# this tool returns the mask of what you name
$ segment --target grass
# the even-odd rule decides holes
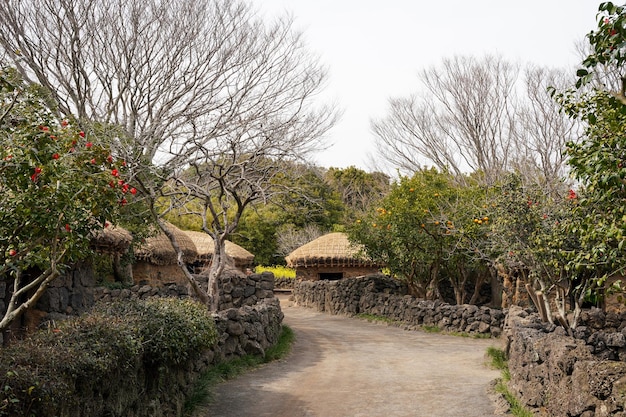
[[[276,278],[280,278],[295,279],[296,277],[296,273],[295,269],[290,268],[283,266],[277,265],[279,266],[259,266],[255,267],[255,273],[259,274],[263,272],[272,272]]]
[[[422,327],[421,325],[422,330],[428,333],[441,333],[441,329],[437,326],[423,325]]]
[[[295,335],[292,329],[283,324],[281,334],[277,343],[266,350],[264,356],[260,356],[248,355],[228,361],[219,363],[200,376],[192,392],[187,398],[185,403],[184,410],[186,416],[191,416],[195,409],[210,402],[212,398],[211,393],[211,388],[219,383],[242,374],[263,364],[280,359],[288,354],[295,339]]]
[[[502,377],[497,382],[495,386],[495,391],[503,396],[510,406],[510,414],[517,417],[534,417],[534,415],[531,411],[524,407],[511,391],[508,388],[507,383],[511,379],[505,352],[501,349],[493,347],[489,347],[487,350],[487,354],[491,359],[491,366],[502,371]]]
[[[388,317],[366,313],[362,313],[355,316],[358,318],[366,320],[370,322],[378,322],[392,323],[396,322],[392,319]]]

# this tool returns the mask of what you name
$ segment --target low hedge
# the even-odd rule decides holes
[[[158,378],[160,368],[179,366],[217,343],[217,334],[212,316],[204,305],[190,300],[156,299],[116,302],[97,305],[90,314],[60,323],[57,327],[39,331],[27,339],[0,350],[0,416],[21,416],[126,415],[124,409],[138,403],[134,395],[150,395],[151,373]]]

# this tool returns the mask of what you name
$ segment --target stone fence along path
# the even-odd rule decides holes
[[[500,341],[495,339],[473,339],[414,331],[406,331],[396,327],[373,323],[360,319],[329,315],[306,308],[294,306],[285,296],[280,296],[286,324],[294,330],[296,338],[292,351],[286,358],[214,387],[214,401],[208,408],[197,413],[194,417],[253,417],[343,417],[348,416],[423,417],[491,417],[495,415],[495,407],[488,393],[491,381],[499,376],[499,372],[486,366],[485,353],[488,346],[499,346]]]

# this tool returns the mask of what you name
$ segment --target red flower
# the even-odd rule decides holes
[[[58,157],[60,157],[58,153],[54,153],[52,156],[53,159],[56,160],[60,158]]]
[[[115,181],[111,180],[109,183],[109,185],[111,188],[115,188],[116,184]]]
[[[38,179],[38,177],[42,171],[42,168],[38,167],[37,166],[34,170],[34,172],[30,177],[30,178],[32,182],[36,182]]]
[[[39,126],[39,129],[45,132],[46,131],[47,131],[50,129],[46,126]]]
[[[117,169],[113,169],[111,172],[111,173],[114,177],[118,177],[119,175],[119,171]]]
[[[572,200],[573,200],[577,198],[577,195],[575,191],[571,189],[570,189],[568,193],[567,199]]]
[[[78,134],[79,136],[84,138],[85,136],[85,135],[84,131],[80,131]]]
[[[135,189],[134,187],[130,189],[130,193],[133,195],[136,195],[137,192],[136,187]]]
[[[122,191],[123,193],[127,193],[129,189],[129,185],[128,184],[124,184],[122,187]]]
[[[69,224],[65,224],[65,229],[68,233],[71,232],[71,228]]]
[[[88,142],[84,145],[88,148],[90,148],[94,145],[93,144],[92,142]]]
[[[114,162],[113,161],[113,158],[110,154],[107,158],[107,162],[110,163]]]
[[[70,123],[67,120],[63,120],[61,123],[62,128],[63,127],[65,127]]]
[[[17,251],[14,249],[10,249],[9,251],[9,255],[11,256],[15,256],[17,255]]]
[[[90,160],[91,164],[96,164],[96,160],[97,159],[93,158]]]
[[[123,206],[127,204],[127,200],[125,199],[121,199],[119,202],[120,205]]]

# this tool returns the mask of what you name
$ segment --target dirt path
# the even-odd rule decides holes
[[[205,417],[259,417],[263,416],[284,417],[363,417],[367,416],[490,417],[495,415],[495,407],[487,393],[490,381],[498,377],[500,373],[485,366],[485,352],[488,346],[498,345],[497,341],[465,338],[403,330],[352,318],[333,316],[294,306],[281,296],[281,305],[285,314],[285,323],[294,330],[297,338],[290,355],[285,359],[265,366],[214,388],[215,402],[199,415]]]

